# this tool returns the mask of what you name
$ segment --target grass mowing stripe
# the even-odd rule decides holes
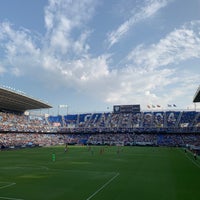
[[[119,176],[119,173],[118,173],[109,180],[101,187],[96,191],[89,197],[85,200],[90,200],[92,198],[99,192],[103,189],[111,182],[118,176]]]

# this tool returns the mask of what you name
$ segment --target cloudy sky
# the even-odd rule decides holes
[[[146,110],[148,105],[159,105],[164,109],[169,105],[176,104],[176,109],[194,108],[192,101],[195,93],[200,83],[200,0],[90,0],[9,0],[0,0],[0,85],[5,85],[22,91],[29,95],[47,102],[54,107],[49,114],[56,114],[59,105],[68,105],[68,113],[112,110],[112,106],[116,104],[140,104],[142,109]]]

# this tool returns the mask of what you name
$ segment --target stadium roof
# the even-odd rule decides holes
[[[200,102],[200,84],[194,96],[193,102],[196,103],[196,102]]]
[[[19,112],[23,112],[27,110],[37,109],[52,108],[52,106],[48,105],[48,104],[41,101],[28,96],[23,93],[19,91],[15,91],[11,89],[2,87],[0,87],[0,110],[14,111]]]

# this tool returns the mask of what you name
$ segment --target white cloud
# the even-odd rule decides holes
[[[192,58],[199,58],[200,56],[200,38],[199,27],[196,31],[195,28],[200,26],[200,21],[194,21],[190,23],[185,25],[179,29],[177,29],[170,33],[163,39],[162,39],[156,44],[152,44],[151,46],[147,47],[146,48],[143,44],[137,47],[132,50],[127,57],[127,61],[132,61],[137,65],[143,66],[151,68],[155,68],[159,67],[166,66],[172,63],[179,63],[182,61]]]
[[[130,68],[124,71],[118,71],[116,75],[112,76],[110,77],[112,77],[110,82],[114,82],[114,84],[110,83],[105,83],[107,84],[111,86],[112,86],[112,90],[106,92],[107,95],[106,100],[108,102],[125,104],[129,103],[130,104],[140,103],[143,105],[148,103],[149,102],[160,103],[162,98],[163,98],[163,95],[158,95],[160,91],[164,88],[169,84],[172,84],[176,81],[171,78],[172,74],[173,76],[174,70],[168,70],[170,69],[151,71],[142,69],[142,68],[135,70],[134,70]]]
[[[90,32],[91,31],[86,31],[82,33],[81,32],[80,38],[76,41],[74,41],[73,50],[74,48],[74,53],[77,55],[82,55],[80,54],[86,55],[88,51],[90,48],[89,44],[86,43],[88,36],[89,38]]]
[[[123,65],[116,69],[111,70],[109,61],[112,59],[112,55],[108,55],[103,53],[95,56],[89,53],[90,47],[88,39],[93,32],[86,26],[94,13],[96,2],[91,0],[77,1],[66,0],[56,1],[51,0],[45,10],[45,22],[47,33],[39,38],[29,31],[25,29],[15,30],[11,24],[6,22],[0,24],[0,39],[1,45],[5,51],[0,68],[0,75],[7,72],[19,76],[33,76],[38,80],[46,83],[52,87],[60,87],[71,88],[85,95],[94,97],[109,104],[132,104],[139,103],[144,106],[149,103],[154,104],[165,104],[176,99],[183,98],[185,94],[190,92],[194,86],[199,80],[199,74],[188,73],[188,71],[177,71],[177,69],[170,69],[168,65],[174,63],[180,63],[181,61],[200,57],[200,40],[199,21],[194,21],[175,30],[162,39],[158,43],[148,46],[140,45],[132,50],[127,57],[126,61]],[[129,30],[133,25],[155,14],[158,10],[167,5],[167,0],[150,0],[146,2],[146,6],[121,25],[117,30],[109,35],[109,42],[111,46],[120,40]],[[9,66],[6,70],[4,66]],[[184,87],[184,91],[180,90]]]
[[[21,76],[22,75],[20,70],[18,69],[20,68],[14,67],[11,69],[11,73],[15,75],[16,76]]]
[[[45,9],[45,24],[47,29],[46,40],[47,44],[47,48],[51,48],[51,51],[54,51],[54,53],[65,54],[70,53],[73,49],[73,53],[77,53],[77,47],[80,54],[89,48],[85,42],[89,31],[84,30],[82,29],[86,29],[86,25],[93,15],[95,10],[95,6],[97,5],[97,0],[84,0],[80,1],[62,0],[59,1],[49,0],[49,5]],[[73,35],[73,31],[76,30],[81,36],[78,41]],[[76,44],[74,49],[74,42]],[[80,50],[84,50],[81,53]]]
[[[6,71],[5,67],[0,64],[0,75],[4,74]]]
[[[120,25],[117,29],[112,31],[113,32],[108,33],[108,37],[107,39],[109,44],[107,45],[110,47],[112,46],[120,40],[134,25],[148,18],[153,16],[155,14],[162,8],[166,6],[168,4],[169,0],[146,0],[145,3],[145,4],[140,10],[135,13],[126,21]]]
[[[159,66],[163,66],[167,59],[171,62],[177,59],[176,54],[164,53],[170,51],[166,48],[173,46],[174,49],[179,49],[177,44],[185,45],[183,41],[187,37],[187,47],[191,46],[189,53],[194,48],[194,53],[197,49],[190,44],[197,45],[198,37],[194,37],[194,32],[193,32],[185,27],[172,33],[156,45],[153,45],[147,48],[141,47],[135,49],[129,56],[129,63],[133,58],[133,63],[119,69],[109,70],[109,62],[110,56],[106,55],[102,55],[95,57],[91,57],[88,53],[83,59],[82,57],[75,59],[65,59],[61,57],[53,51],[49,53],[46,48],[37,48],[34,42],[30,37],[27,32],[13,30],[9,24],[4,24],[3,29],[8,39],[5,43],[7,59],[9,58],[11,66],[11,72],[18,76],[23,74],[28,75],[37,74],[37,78],[40,78],[40,81],[44,81],[48,84],[52,82],[55,88],[57,85],[70,87],[87,95],[94,96],[108,103],[119,104],[127,104],[140,103],[142,106],[148,103],[155,104],[160,104],[161,101],[165,105],[174,99],[184,97],[184,92],[181,90],[186,77],[192,77],[191,81],[198,80],[198,74],[196,78],[193,74],[183,73],[179,73],[179,78],[175,76],[176,71],[172,69],[158,69]],[[177,83],[181,83],[180,88],[178,87],[169,90],[165,89],[169,86]],[[162,90],[169,91],[171,95],[163,94]],[[88,36],[80,35],[80,40],[84,40]],[[160,54],[160,57],[155,59],[152,55],[156,56]],[[190,53],[187,58],[193,56],[193,53]],[[177,51],[182,53],[185,55],[184,51]],[[180,54],[179,58],[183,58],[182,54]],[[146,59],[141,55],[147,55]],[[77,49],[80,48],[82,52],[81,44]],[[193,23],[193,25],[197,25],[199,23]],[[176,42],[172,44],[171,40]],[[15,50],[19,48],[19,52]],[[191,85],[190,81],[187,85]],[[162,48],[166,51],[161,51]],[[44,73],[42,71],[43,67]]]
[[[30,32],[29,31],[25,29],[21,29],[17,31],[13,29],[12,25],[11,24],[7,22],[3,22],[0,26],[0,37],[2,49],[4,50],[4,56],[2,59],[3,64],[7,69],[7,73],[10,73],[15,75],[18,76],[22,75],[25,72],[31,73],[31,69],[36,63],[40,55],[40,50],[36,45],[34,40],[37,39],[32,36],[30,36]]]

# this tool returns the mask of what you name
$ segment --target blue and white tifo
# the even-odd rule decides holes
[[[83,133],[99,133],[103,132],[122,133],[129,132],[127,133],[138,132],[150,133],[155,132],[180,133],[184,132],[187,133],[191,132],[200,133],[200,112],[194,111],[151,111],[145,112],[139,111],[141,112],[118,112],[96,113],[72,114],[61,116],[49,116],[47,119],[50,126],[55,128],[59,132],[76,132]]]
[[[12,132],[25,132],[70,133],[139,133],[200,133],[200,111],[174,111],[170,110],[166,111],[150,111],[130,110],[130,105],[126,106],[114,106],[113,112],[72,114],[52,116],[50,115],[42,115],[27,113],[22,114],[9,112],[0,112],[0,123],[1,131]]]

